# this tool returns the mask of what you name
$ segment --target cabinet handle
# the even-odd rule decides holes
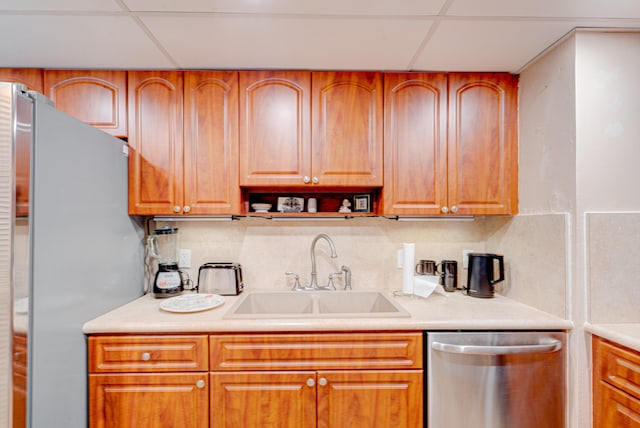
[[[179,213],[181,210],[180,206],[174,206],[173,209],[174,213]]]
[[[313,378],[309,378],[306,382],[306,383],[309,387],[313,387],[315,384],[315,382]]]
[[[441,209],[441,212],[445,214],[448,213],[449,210],[447,206],[443,206]]]
[[[320,378],[318,382],[320,386],[326,386],[328,383],[327,379],[325,378]]]
[[[311,181],[310,177],[308,176],[304,176],[303,179],[304,183],[307,184]]]
[[[184,206],[183,212],[184,211],[185,213],[189,213],[191,210],[190,206]]]
[[[453,213],[457,213],[458,211],[458,207],[454,205],[454,206],[451,207],[451,212]]]
[[[319,181],[318,177],[314,176],[312,181],[314,185],[315,184],[318,184],[319,182]]]
[[[148,352],[144,352],[143,354],[142,352],[141,359],[144,361],[149,361],[151,358],[151,354]]]
[[[201,379],[196,381],[196,386],[201,389],[205,387],[205,381]]]

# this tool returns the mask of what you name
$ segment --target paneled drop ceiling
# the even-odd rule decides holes
[[[501,71],[518,72],[535,57],[575,28],[627,29],[640,31],[640,0],[0,0],[0,67],[171,69],[308,69],[470,71]]]

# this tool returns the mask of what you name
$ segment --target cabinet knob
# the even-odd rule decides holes
[[[458,207],[454,205],[454,206],[451,207],[451,212],[454,213],[458,212]]]
[[[320,378],[318,382],[320,386],[326,386],[328,383],[327,379],[325,378]]]
[[[151,354],[148,352],[144,352],[143,354],[142,352],[141,359],[144,361],[149,361],[151,358]]]
[[[184,206],[183,210],[185,213],[189,213],[191,210],[190,206]]]
[[[319,181],[318,177],[314,176],[312,180],[313,184],[318,184],[319,182]]]
[[[205,381],[201,379],[196,381],[196,386],[201,389],[205,387]]]
[[[306,382],[306,383],[309,387],[313,387],[315,384],[315,382],[313,378],[309,378]]]
[[[447,206],[443,206],[441,209],[441,212],[445,214],[448,213],[449,210]]]
[[[303,182],[306,184],[308,184],[311,180],[309,176],[304,176],[303,178]]]
[[[173,209],[174,213],[179,213],[181,210],[180,206],[174,206]]]

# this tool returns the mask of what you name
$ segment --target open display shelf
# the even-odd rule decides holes
[[[377,215],[378,201],[378,189],[367,189],[362,191],[322,192],[313,193],[301,192],[281,192],[248,190],[243,193],[244,208],[244,215],[263,217],[297,217],[303,218],[326,217],[364,217]],[[278,211],[278,198],[302,198],[302,211],[284,212]],[[271,207],[268,212],[256,212],[251,205],[256,203],[270,204]],[[308,212],[308,200],[315,197],[317,206],[317,212]],[[351,203],[350,212],[338,212],[345,199]]]

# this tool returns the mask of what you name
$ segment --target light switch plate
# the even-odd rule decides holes
[[[463,269],[468,269],[468,254],[471,253],[476,252],[473,250],[463,250],[463,258],[462,256],[463,264]]]
[[[179,250],[179,254],[178,267],[181,268],[190,268],[191,266],[191,250],[189,249],[181,249]]]

